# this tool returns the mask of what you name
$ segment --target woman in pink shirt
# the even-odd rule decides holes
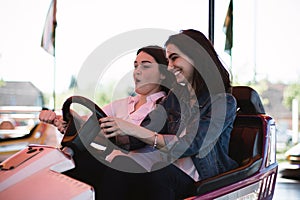
[[[109,116],[117,117],[135,124],[139,125],[143,120],[156,106],[159,101],[164,97],[165,97],[175,80],[175,76],[167,70],[168,63],[163,48],[156,46],[146,46],[138,50],[134,64],[133,78],[134,78],[136,96],[130,96],[113,102],[103,107],[103,111]],[[74,158],[76,164],[76,168],[66,173],[67,174],[77,179],[81,180],[94,186],[95,188],[97,198],[98,184],[103,174],[108,167],[94,158],[89,154],[85,154],[77,160]],[[150,155],[150,161],[147,160],[149,154],[139,153],[139,152],[147,152],[154,149],[137,139],[130,136],[116,136],[116,144],[123,149],[129,151],[128,156],[135,158],[137,162],[145,163],[150,162],[156,156]],[[50,110],[44,110],[40,112],[39,119],[43,122],[52,124],[57,127],[60,132],[64,133],[66,125],[61,115],[56,115],[56,113]],[[116,155],[125,155],[121,151],[115,150],[108,156],[106,160],[111,161]],[[84,171],[85,173],[79,177],[78,175],[78,171]],[[77,161],[83,159],[84,162]],[[97,171],[92,171],[96,168]]]
[[[133,77],[135,85],[135,90],[136,96],[130,96],[113,102],[103,107],[103,110],[108,116],[117,117],[135,124],[139,125],[147,115],[151,111],[155,108],[156,104],[166,95],[174,82],[175,78],[167,69],[168,64],[165,55],[164,49],[158,46],[154,45],[140,48],[136,54],[136,58],[134,62],[134,66]],[[40,112],[39,117],[40,121],[55,125],[61,133],[64,133],[66,124],[61,115],[57,115],[53,110],[44,110]],[[116,136],[116,142],[119,147],[128,151],[143,147],[145,144],[134,138],[129,136]],[[77,114],[73,111],[72,111],[75,115]]]
[[[102,108],[105,113],[109,116],[117,117],[130,122],[134,124],[140,125],[143,120],[155,107],[159,100],[160,100],[168,93],[169,89],[175,78],[167,69],[167,61],[165,57],[164,51],[161,47],[155,46],[149,46],[141,48],[137,51],[137,55],[134,64],[134,68],[133,77],[134,79],[136,96],[131,96],[118,100],[114,101],[107,105]],[[134,141],[130,145],[129,136],[118,136],[116,139],[117,145],[124,149],[129,150],[136,149],[140,147],[138,144],[132,144]]]

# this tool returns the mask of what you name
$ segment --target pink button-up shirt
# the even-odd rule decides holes
[[[136,110],[135,111],[135,106],[138,101],[139,101],[140,97],[140,95],[139,95],[132,97],[131,96],[118,100],[115,101],[103,107],[103,111],[109,116],[112,116],[117,117],[135,124],[140,125],[141,123],[148,114],[155,108],[157,100],[158,100],[166,95],[165,92],[161,91],[162,92],[155,93],[146,97],[146,103],[141,106]],[[118,150],[114,150],[111,154],[106,157],[106,160],[111,161],[115,156],[122,155],[126,155],[138,159],[141,155],[140,156],[129,154],[125,154]],[[128,136],[118,136],[116,139],[117,144],[125,144],[129,142],[129,140]],[[138,162],[143,165],[142,163],[146,161],[143,155],[141,160],[135,160]],[[134,152],[139,152],[139,150],[138,150]],[[143,151],[142,148],[141,151]]]
[[[151,95],[147,96],[146,100],[147,100],[145,104],[142,105],[139,109],[135,110],[135,106],[138,101],[139,101],[140,97],[140,95],[134,96],[135,97],[130,96],[119,100],[117,100],[103,107],[103,111],[109,116],[112,116],[120,118],[126,120],[135,124],[139,125],[148,114],[149,113],[155,108],[156,102],[159,99],[165,96],[165,92],[160,91],[162,92],[155,93]]]

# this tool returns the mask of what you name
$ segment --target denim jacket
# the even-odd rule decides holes
[[[205,94],[198,97],[198,103],[191,107],[190,105],[189,94],[183,86],[178,92],[170,92],[168,96],[161,102],[161,107],[156,109],[149,114],[152,122],[147,127],[164,135],[165,142],[169,151],[168,150],[167,156],[170,163],[179,158],[187,157],[191,158],[198,172],[200,180],[214,176],[237,167],[237,163],[229,157],[228,152],[230,136],[233,127],[233,123],[236,115],[236,100],[231,94],[227,93],[214,94],[214,95]]]

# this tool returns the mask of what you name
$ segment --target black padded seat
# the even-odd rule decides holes
[[[262,103],[258,93],[253,89],[251,87],[245,86],[236,86],[232,88],[232,93],[235,98],[236,98],[237,102],[237,113],[254,114],[265,114],[265,111]]]
[[[264,123],[262,121],[261,114],[266,114],[261,101],[257,92],[251,88],[246,86],[237,86],[233,88],[232,93],[237,101],[237,115],[231,135],[229,146],[229,156],[239,164],[238,168],[226,172],[210,178],[196,182],[197,189],[197,195],[203,194],[237,182],[246,178],[256,173],[260,169],[262,162],[263,138]]]

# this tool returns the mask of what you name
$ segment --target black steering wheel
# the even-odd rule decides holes
[[[115,144],[115,137],[108,139],[103,136],[104,135],[99,134],[100,128],[99,119],[106,116],[102,109],[99,108],[95,103],[88,99],[84,97],[80,96],[70,96],[64,103],[62,108],[63,118],[67,123],[67,127],[63,138],[61,144],[63,147],[67,146],[76,151],[84,152],[85,151],[96,151],[96,149],[90,145],[95,139],[97,136],[97,145],[100,145],[102,148],[101,152],[101,156],[105,156],[111,153],[114,148]],[[92,114],[85,123],[81,118],[79,118],[71,113],[70,109],[71,103],[77,103],[84,106],[89,109],[92,113]]]

